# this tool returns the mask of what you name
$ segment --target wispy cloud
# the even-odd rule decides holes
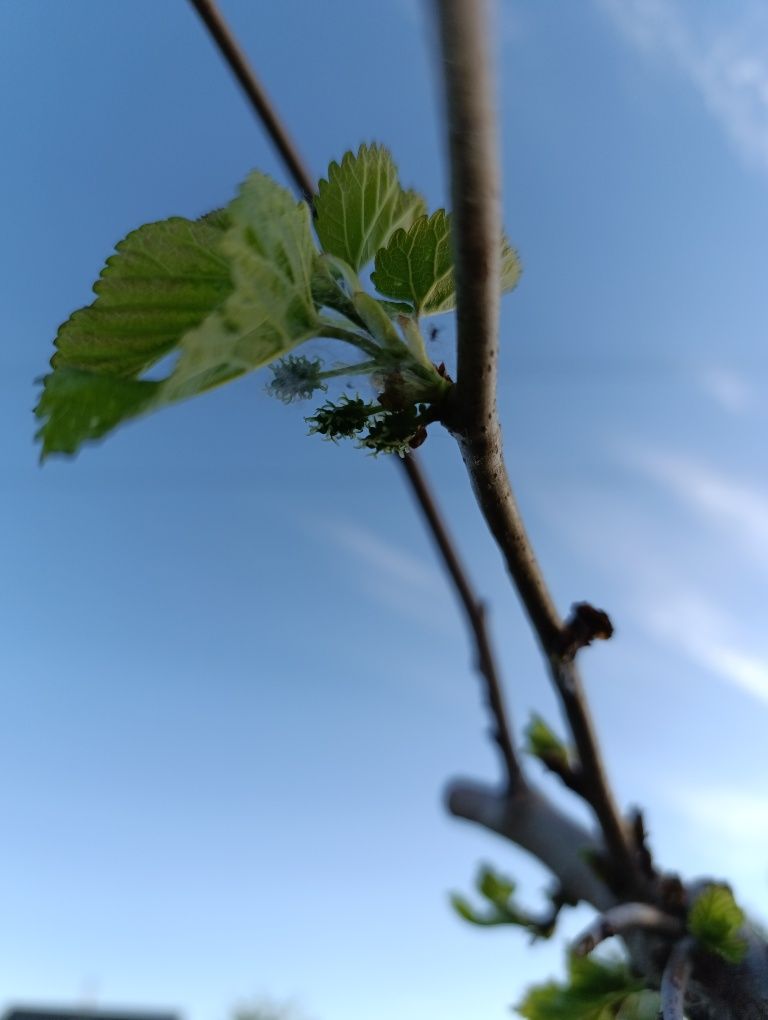
[[[559,523],[561,530],[592,559],[599,543],[607,553],[603,561],[621,591],[626,618],[659,646],[675,652],[711,676],[768,705],[768,645],[751,612],[748,620],[727,606],[734,597],[743,610],[745,589],[752,593],[757,606],[768,566],[768,493],[753,484],[734,479],[691,458],[663,451],[622,444],[618,452],[623,470],[643,472],[689,511],[674,531],[650,498],[638,505],[635,488],[625,497],[618,485],[609,499],[604,488],[591,495],[573,494],[563,501],[570,511]]]
[[[637,600],[637,615],[644,628],[656,638],[719,678],[768,704],[768,649],[755,646],[754,635],[745,634],[743,626],[734,615],[723,610],[710,591],[695,589],[675,575],[675,568],[657,560],[653,564],[654,576],[652,587],[645,583],[646,593]],[[755,485],[731,478],[690,458],[657,450],[632,453],[628,459],[718,530],[717,547],[728,557],[739,554],[755,581],[756,573],[768,567],[768,493]],[[625,552],[635,559],[634,570],[643,575],[644,554],[632,545]],[[680,550],[667,561],[673,564]]]
[[[699,383],[701,388],[719,407],[728,412],[736,415],[740,415],[750,410],[753,402],[753,391],[747,381],[740,375],[730,370],[720,367],[710,367],[699,374]]]
[[[360,567],[359,576],[366,591],[386,606],[439,630],[452,624],[447,587],[438,569],[405,551],[380,535],[356,523],[327,524],[323,530],[324,536],[353,558]]]
[[[657,639],[674,648],[688,659],[729,684],[768,704],[768,656],[746,651],[744,637],[738,634],[740,629],[734,620],[702,595],[679,588],[671,591],[667,588],[664,595],[646,603],[639,608],[638,616],[642,626]]]
[[[739,842],[747,841],[755,842],[768,840],[768,795],[754,793],[727,787],[708,787],[704,789],[693,787],[682,787],[671,791],[671,799],[692,821],[724,838]]]
[[[756,485],[724,475],[690,458],[659,451],[644,451],[635,457],[637,464],[686,504],[726,530],[725,538],[747,555],[752,563],[757,561],[764,565],[768,564],[768,491]]]
[[[330,527],[330,532],[338,544],[366,562],[367,566],[385,575],[390,579],[407,587],[425,590],[432,588],[437,582],[436,571],[424,563],[375,533],[356,524],[347,523],[343,525]]]
[[[768,170],[768,10],[764,3],[753,0],[742,0],[705,10],[703,5],[675,0],[596,0],[599,7],[608,13],[625,37],[635,46],[647,52],[657,53],[673,63],[697,91],[708,109],[747,159],[764,170]]]

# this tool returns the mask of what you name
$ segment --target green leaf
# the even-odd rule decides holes
[[[629,996],[642,990],[642,983],[633,978],[625,964],[610,964],[599,961],[592,957],[582,957],[571,956],[569,964],[569,980],[566,985],[553,981],[530,989],[524,999],[516,1008],[519,1014],[529,1020],[610,1020],[617,1015]]]
[[[83,442],[100,438],[122,421],[146,411],[158,397],[160,384],[137,378],[176,346],[185,333],[199,325],[232,289],[229,267],[219,247],[227,225],[226,215],[219,211],[193,222],[179,217],[144,225],[119,242],[94,287],[97,296],[93,304],[77,311],[59,328],[51,372],[45,379],[36,414],[42,423],[36,437],[42,441],[42,459],[53,453],[74,454]]]
[[[312,294],[312,280],[316,267],[316,252],[311,238],[309,209],[305,202],[296,203],[290,193],[262,173],[251,173],[227,211],[231,224],[220,245],[229,262],[234,289],[225,302],[196,329],[182,337],[178,365],[162,387],[164,403],[194,395],[266,364],[319,333],[320,325]]]
[[[453,264],[450,236],[450,217],[440,208],[431,217],[420,216],[408,230],[399,229],[392,236],[387,246],[376,253],[375,270],[370,278],[377,290],[388,297],[411,303],[418,314],[436,314],[452,309],[455,304]]]
[[[711,883],[695,899],[688,916],[688,929],[699,941],[704,948],[720,955],[730,962],[736,963],[742,959],[746,950],[746,943],[740,933],[744,920],[744,913],[736,903],[729,887],[723,884]]]
[[[475,882],[478,893],[488,901],[489,908],[482,912],[476,911],[466,898],[458,894],[451,894],[452,907],[466,920],[479,926],[516,925],[532,930],[538,926],[536,920],[524,913],[514,902],[514,894],[517,886],[512,880],[497,872],[488,865],[484,865],[479,869]]]
[[[77,311],[60,327],[55,343],[57,351],[52,361],[53,368],[66,367],[126,378],[135,377],[173,349],[182,335],[199,324],[231,291],[229,268],[219,248],[226,220],[220,212],[196,221],[176,217],[142,226],[117,244],[115,254],[109,258],[94,288],[97,297],[93,304]]]
[[[517,285],[522,271],[520,261],[517,253],[510,245],[506,237],[502,237],[502,242],[501,265],[501,290],[502,294],[507,293],[513,289]]]
[[[42,441],[42,459],[53,453],[73,455],[84,441],[99,439],[123,421],[136,416],[149,409],[156,398],[161,384],[157,382],[126,379],[113,375],[99,375],[66,367],[58,367],[43,380],[43,390],[35,412],[44,423],[35,436]]]
[[[424,200],[413,191],[404,191],[400,186],[397,169],[388,150],[380,145],[361,145],[357,153],[347,152],[340,163],[332,162],[329,167],[327,180],[320,180],[315,205],[316,216],[315,227],[323,249],[344,260],[356,271],[368,263],[396,229],[408,226],[425,211]]]
[[[452,894],[450,898],[451,904],[457,913],[465,920],[478,926],[489,927],[510,923],[510,919],[497,912],[481,914],[474,909],[467,899],[458,894]]]
[[[419,217],[408,230],[400,229],[393,234],[386,247],[376,253],[375,270],[370,278],[380,293],[396,300],[412,304],[419,315],[439,314],[452,310],[456,303],[453,256],[451,245],[451,216],[441,209],[428,217]],[[520,274],[520,264],[516,253],[503,237],[501,253],[501,290],[506,293],[516,285]]]
[[[623,1001],[616,1016],[616,1020],[657,1020],[660,1012],[660,996],[657,991],[645,990],[630,995]]]
[[[320,330],[310,284],[317,254],[312,242],[308,207],[262,174],[251,174],[228,209],[194,222],[178,218],[146,225],[119,243],[95,288],[99,297],[90,307],[76,312],[60,330],[56,352],[36,413],[43,423],[37,434],[43,443],[42,457],[55,453],[73,454],[85,441],[98,439],[127,419],[204,391],[275,359]],[[180,353],[174,369],[166,379],[142,380],[141,374],[170,352]]]
[[[490,866],[486,865],[480,869],[476,882],[478,891],[489,900],[496,905],[507,907],[511,898],[515,893],[516,885],[512,880],[494,870]]]
[[[569,758],[567,747],[549,727],[542,717],[536,713],[532,713],[529,723],[525,731],[526,749],[528,753],[538,758],[546,764],[554,763],[568,764]]]

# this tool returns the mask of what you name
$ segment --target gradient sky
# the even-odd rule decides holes
[[[547,876],[511,846],[445,815],[440,794],[450,776],[498,776],[462,624],[395,464],[305,436],[304,411],[269,399],[262,373],[132,425],[73,460],[37,465],[31,409],[58,324],[82,303],[115,241],[143,222],[176,214],[194,217],[227,201],[252,167],[286,178],[200,25],[183,0],[5,0],[0,6],[0,88],[4,150],[1,536],[0,1001],[180,1008],[189,1020],[224,1020],[235,1002],[262,996],[294,1001],[311,1020],[501,1020],[528,982],[561,971],[563,943],[533,947],[516,931],[472,931],[450,914],[447,891],[468,888],[480,859],[517,877],[534,907]],[[503,1],[495,21],[506,224],[526,268],[518,290],[503,302],[500,400],[511,475],[560,608],[584,598],[611,611],[617,639],[583,655],[593,708],[621,802],[645,805],[653,845],[663,866],[731,878],[742,903],[768,919],[768,640],[765,623],[768,588],[768,355],[768,14],[762,3],[658,0]],[[225,0],[221,3],[315,172],[365,139],[390,145],[406,185],[419,187],[434,208],[447,198],[431,30],[417,1]],[[453,440],[434,428],[422,456],[482,593],[490,602],[517,728],[533,707],[558,721],[534,644],[476,509]],[[451,361],[451,323],[445,320],[435,354]],[[564,925],[572,933],[590,917],[580,909]]]

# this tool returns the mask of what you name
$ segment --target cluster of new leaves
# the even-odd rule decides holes
[[[550,895],[550,909],[545,915],[536,916],[518,905],[515,901],[516,884],[509,878],[497,872],[487,864],[480,867],[475,880],[476,891],[486,901],[482,910],[476,910],[464,896],[454,893],[451,897],[452,906],[463,919],[473,924],[484,927],[512,925],[525,929],[534,939],[549,938],[553,935],[561,908],[571,902],[559,889]]]
[[[710,883],[696,897],[688,913],[687,926],[689,931],[697,940],[700,946],[707,951],[716,953],[731,963],[737,963],[743,958],[746,948],[746,943],[742,935],[742,929],[745,919],[744,913],[735,901],[732,892],[726,884]]]
[[[472,907],[468,900],[459,894],[452,894],[451,903],[459,915],[471,923],[481,926],[516,925],[527,929],[537,936],[544,934],[540,929],[540,923],[517,905],[514,901],[516,885],[512,880],[497,872],[488,865],[482,865],[479,870],[475,883],[477,892],[487,902],[485,907],[481,912]]]
[[[530,990],[522,1002],[516,1007],[519,1014],[529,1020],[656,1020],[659,1014],[659,997],[657,993],[643,989],[642,983],[633,977],[623,963],[607,963],[588,957],[571,956],[569,963],[569,979],[566,985],[553,981]]]
[[[73,314],[59,329],[52,365],[37,408],[42,454],[75,453],[83,443],[101,438],[122,422],[207,390],[271,363],[274,371],[269,390],[283,400],[304,399],[325,388],[327,378],[343,375],[368,375],[383,399],[369,405],[364,423],[349,433],[372,451],[397,452],[418,443],[451,383],[444,371],[429,361],[419,326],[420,317],[449,311],[455,303],[449,215],[441,209],[429,217],[421,197],[401,187],[392,157],[382,146],[364,146],[330,166],[327,179],[321,180],[313,210],[262,173],[253,172],[228,207],[193,221],[178,217],[142,226],[119,243],[94,287],[96,301]],[[327,371],[319,361],[288,354],[296,347],[318,336],[343,341],[355,354]],[[520,273],[517,256],[502,238],[502,287],[512,289]],[[315,431],[337,438],[345,432],[334,427],[332,410],[326,404],[313,419]],[[151,370],[170,354],[174,365],[164,378],[153,378]],[[365,290],[358,274],[373,261],[372,281],[378,294]],[[334,404],[342,419],[350,408]]]

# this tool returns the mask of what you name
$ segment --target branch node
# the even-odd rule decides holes
[[[577,602],[572,605],[571,614],[564,624],[560,635],[558,652],[560,657],[566,661],[572,661],[580,649],[588,646],[595,640],[607,640],[612,637],[614,630],[611,620],[605,611],[594,607],[588,602]]]

